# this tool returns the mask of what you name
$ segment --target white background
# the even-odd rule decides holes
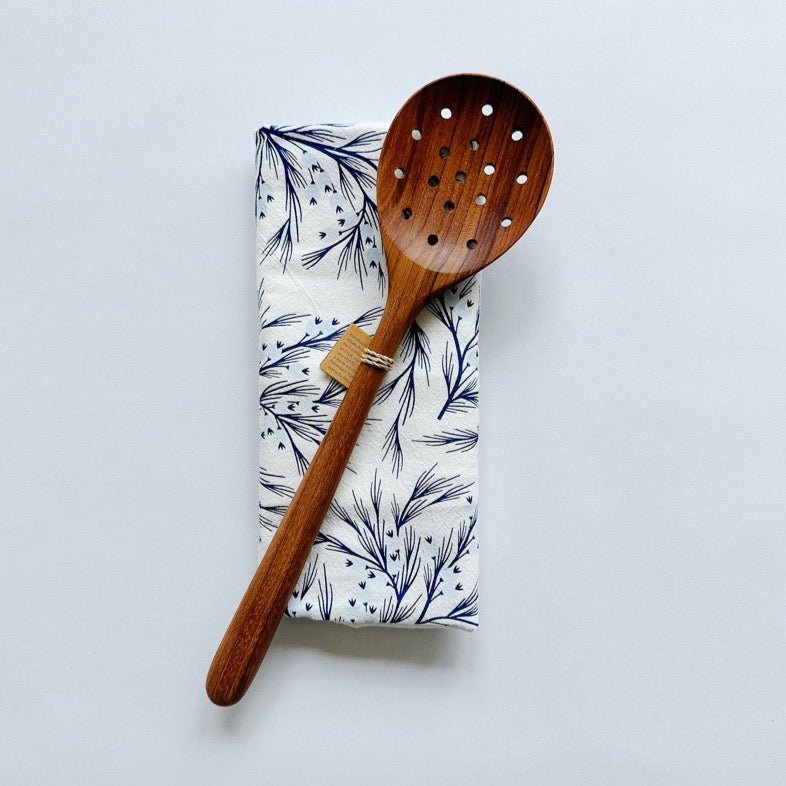
[[[648,2],[236,3],[60,3],[5,0],[0,18],[0,783],[367,784],[782,784],[786,779],[786,67],[783,3]],[[477,633],[370,630],[285,622],[250,694],[234,709],[217,709],[204,697],[203,680],[215,647],[256,561],[256,318],[253,213],[253,131],[264,122],[388,120],[411,92],[430,79],[463,69],[498,74],[525,89],[551,123],[556,149],[555,180],[545,209],[525,239],[485,276],[482,329],[482,625]]]

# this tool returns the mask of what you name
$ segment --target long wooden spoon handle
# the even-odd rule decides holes
[[[369,365],[361,364],[299,486],[245,593],[213,659],[206,681],[207,696],[215,703],[224,706],[234,704],[243,696],[260,666],[304,566],[382,380],[384,371]],[[411,314],[387,307],[371,346],[376,351],[392,357],[412,320]]]

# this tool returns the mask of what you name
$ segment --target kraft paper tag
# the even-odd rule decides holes
[[[349,386],[360,364],[363,351],[371,343],[371,337],[353,323],[336,343],[320,364],[320,368],[326,373],[345,387]]]

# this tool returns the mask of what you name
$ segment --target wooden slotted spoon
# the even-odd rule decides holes
[[[439,79],[416,92],[398,112],[386,136],[379,160],[377,192],[380,224],[389,277],[389,298],[369,349],[386,356],[393,356],[412,322],[430,298],[494,261],[524,233],[541,209],[551,181],[554,149],[546,122],[529,98],[506,82],[480,75],[462,74]],[[207,694],[216,705],[237,703],[252,682],[278,626],[365,421],[385,371],[361,363],[216,652],[206,681]]]

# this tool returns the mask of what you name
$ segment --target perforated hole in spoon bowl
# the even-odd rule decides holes
[[[550,183],[554,151],[546,122],[530,99],[511,85],[493,78],[476,75],[458,75],[434,81],[413,95],[400,110],[390,127],[381,152],[378,171],[378,202],[380,223],[389,264],[413,263],[424,268],[461,278],[485,266],[509,248],[531,224],[543,203]]]

